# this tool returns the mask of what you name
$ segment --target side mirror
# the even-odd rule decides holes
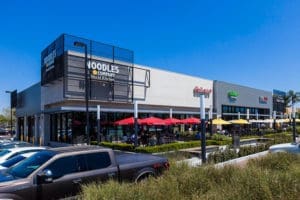
[[[45,183],[52,183],[53,181],[53,174],[51,170],[47,169],[44,170],[37,174],[38,183],[42,184]]]

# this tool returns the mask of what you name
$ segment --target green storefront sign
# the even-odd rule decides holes
[[[228,97],[232,100],[236,100],[239,95],[240,94],[236,91],[232,91],[234,90],[228,92]]]

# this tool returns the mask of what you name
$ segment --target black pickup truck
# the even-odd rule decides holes
[[[0,199],[28,199],[32,200],[37,199],[57,199],[76,195],[80,190],[81,184],[87,184],[95,181],[99,183],[109,179],[115,179],[121,181],[138,181],[150,176],[155,176],[159,175],[165,170],[169,168],[169,164],[167,159],[162,157],[145,154],[129,153],[114,151],[110,149],[93,146],[73,146],[71,147],[63,147],[44,150],[35,154],[27,159],[12,167],[0,174]]]

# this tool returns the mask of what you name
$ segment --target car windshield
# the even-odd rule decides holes
[[[10,159],[9,159],[1,164],[1,166],[8,168],[19,162],[24,159],[25,159],[25,157],[21,155],[16,155],[18,156],[15,156]]]
[[[20,178],[25,178],[27,177],[34,171],[50,159],[56,154],[53,152],[48,151],[44,150],[46,151],[41,151],[22,161],[16,165],[8,169],[7,173],[15,177]]]

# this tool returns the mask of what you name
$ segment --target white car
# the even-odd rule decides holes
[[[29,153],[19,154],[12,157],[1,164],[0,165],[0,171],[3,171],[10,167],[14,165],[31,156],[35,154],[37,152],[31,152]]]
[[[282,144],[279,144],[270,146],[269,148],[269,152],[274,153],[282,152],[293,153],[300,154],[300,143],[286,143]]]
[[[47,147],[37,147],[34,146],[30,147],[20,147],[9,149],[4,149],[1,151],[0,152],[0,164],[1,164],[7,160],[17,155],[22,154],[33,152],[36,152],[47,149],[45,148]]]

